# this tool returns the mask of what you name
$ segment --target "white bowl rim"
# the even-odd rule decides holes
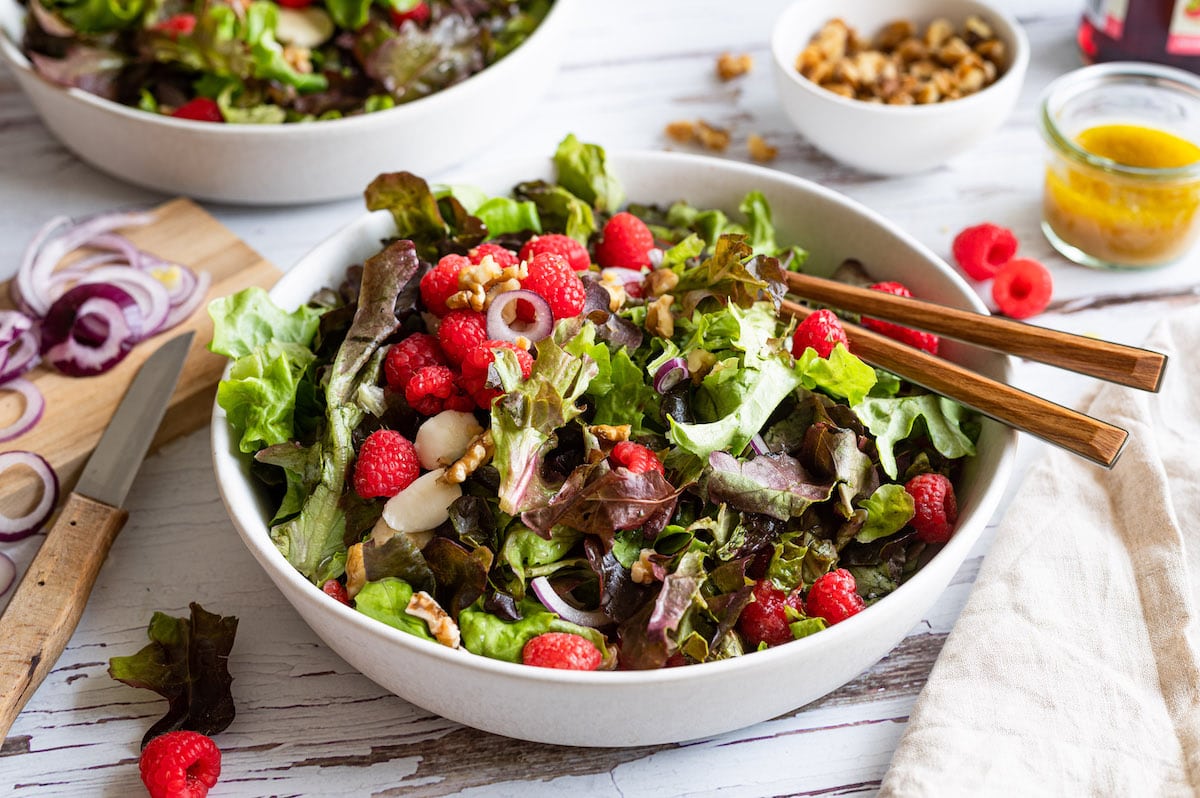
[[[133,120],[184,130],[203,131],[216,136],[251,135],[272,136],[303,135],[302,131],[329,130],[337,124],[337,132],[353,132],[355,127],[371,127],[392,121],[394,112],[408,112],[411,117],[419,111],[438,112],[442,104],[454,101],[464,85],[492,72],[505,64],[527,50],[526,45],[548,27],[554,28],[558,20],[566,18],[562,8],[576,0],[554,0],[545,18],[523,43],[502,59],[459,82],[425,97],[377,112],[302,123],[275,123],[271,124],[229,123],[216,124],[149,113],[74,87],[66,87],[48,80],[36,70],[6,29],[0,24],[0,56],[15,70],[20,70],[43,82],[50,88],[106,112]],[[1,4],[17,6],[16,0],[0,0]]]
[[[844,97],[824,89],[798,72],[794,66],[796,54],[783,52],[791,30],[783,25],[802,8],[806,10],[812,4],[803,0],[796,0],[781,13],[774,24],[771,37],[771,52],[778,72],[808,93],[846,108],[867,109],[871,112],[896,115],[897,117],[953,113],[953,109],[968,109],[985,102],[995,93],[991,90],[1006,86],[1010,83],[1023,81],[1030,58],[1030,45],[1027,35],[1015,16],[1005,9],[981,0],[964,0],[962,11],[969,12],[973,4],[1002,22],[1017,45],[1011,62],[1003,74],[993,83],[973,94],[950,101],[919,105],[891,105],[884,103],[872,103]]]
[[[686,681],[702,667],[705,677],[761,668],[802,651],[836,648],[844,638],[854,637],[871,607],[816,634],[772,648],[729,659],[654,670],[574,671],[532,667],[474,654],[464,649],[452,649],[394,628],[332,600],[291,565],[270,539],[268,526],[258,518],[258,529],[248,530],[230,506],[223,487],[227,480],[236,480],[249,490],[232,454],[225,413],[214,401],[211,431],[212,453],[219,491],[231,519],[252,554],[266,570],[267,563],[294,589],[342,621],[369,635],[379,636],[418,655],[430,656],[449,664],[467,665],[480,671],[534,683],[556,683],[587,686],[651,685]],[[990,311],[952,268],[903,229],[871,209],[818,183],[765,167],[688,153],[630,150],[609,153],[611,160],[635,163],[640,159],[676,163],[681,167],[699,167],[779,181],[829,201],[884,228],[916,249],[958,288],[973,311],[986,314]],[[973,514],[993,511],[1008,482],[1016,451],[1016,431],[1008,429],[996,470],[971,510]],[[272,292],[292,279],[302,279],[298,266],[343,237],[361,237],[364,230],[390,214],[385,210],[365,213],[318,244],[277,282]],[[951,551],[961,565],[990,518],[972,516],[979,532],[971,535],[955,535],[935,554],[935,559]],[[917,593],[924,582],[934,578],[926,564],[880,602]],[[528,174],[536,174],[551,159],[531,156],[488,173],[509,175],[527,168]],[[998,357],[1003,380],[1010,378],[1011,357]],[[489,175],[481,174],[474,179],[480,182]],[[228,363],[221,379],[228,376]]]

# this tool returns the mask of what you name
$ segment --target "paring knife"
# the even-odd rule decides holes
[[[0,621],[0,738],[2,741],[16,717],[57,661],[78,623],[103,561],[127,517],[123,504],[173,394],[194,334],[190,331],[165,343],[140,367],[65,504],[12,597]]]

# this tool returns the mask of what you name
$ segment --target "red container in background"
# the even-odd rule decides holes
[[[1146,61],[1165,64],[1200,73],[1200,0],[1087,0],[1078,30],[1077,41],[1084,60],[1088,63],[1115,61]]]

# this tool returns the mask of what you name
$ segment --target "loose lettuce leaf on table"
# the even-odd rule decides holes
[[[134,687],[150,689],[166,698],[170,705],[168,712],[147,731],[142,740],[143,747],[153,738],[168,731],[189,730],[212,736],[222,731],[234,720],[235,708],[231,691],[232,678],[228,670],[228,659],[236,634],[238,619],[232,616],[221,616],[205,611],[199,604],[192,602],[188,618],[176,618],[155,611],[147,630],[150,643],[134,655],[110,658],[108,671],[112,678]]]

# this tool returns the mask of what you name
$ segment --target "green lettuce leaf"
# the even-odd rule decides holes
[[[874,369],[849,352],[840,342],[835,347],[828,358],[821,358],[812,348],[807,348],[797,359],[797,366],[803,377],[803,385],[810,390],[819,388],[834,396],[845,398],[852,407],[859,405],[870,392],[876,381],[876,373]]]
[[[828,628],[828,624],[823,618],[817,617],[808,617],[793,622],[788,625],[794,639],[799,639],[824,630]]]
[[[211,736],[226,729],[236,716],[231,690],[232,678],[228,670],[228,659],[236,634],[238,619],[232,616],[223,617],[206,611],[193,601],[188,618],[175,618],[160,612],[154,612],[147,631],[150,643],[134,655],[114,657],[109,660],[108,672],[111,677],[130,686],[152,690],[169,700],[169,711],[147,731],[142,740],[143,747],[157,735],[171,731],[188,730]]]
[[[365,615],[402,631],[427,640],[435,640],[424,620],[407,613],[406,609],[414,592],[411,586],[400,578],[388,577],[378,581],[367,582],[354,598],[355,609]]]
[[[547,575],[555,570],[552,566],[562,560],[583,535],[577,531],[561,526],[553,528],[548,538],[540,535],[519,523],[514,523],[507,531],[500,557],[512,570],[523,586],[530,578]]]
[[[603,668],[611,663],[615,654],[608,646],[603,634],[594,629],[577,625],[564,620],[548,610],[532,597],[526,597],[517,605],[522,619],[512,622],[506,621],[483,610],[481,602],[463,610],[458,617],[463,646],[472,653],[519,664],[524,645],[535,636],[548,632],[562,632],[580,635],[592,642],[604,655]]]
[[[888,476],[894,479],[898,477],[894,449],[896,444],[912,435],[918,419],[922,420],[924,429],[934,448],[946,458],[954,458],[975,455],[975,445],[962,429],[965,411],[962,406],[948,399],[932,394],[889,398],[867,397],[853,407],[854,412],[875,438],[881,465]]]
[[[276,342],[272,341],[236,361],[230,370],[229,377],[218,384],[217,403],[224,410],[234,431],[240,435],[239,451],[250,453],[267,446],[283,443],[293,439],[295,399],[298,384],[305,371],[315,358],[314,353],[303,345]]]
[[[901,484],[884,484],[877,489],[859,505],[867,511],[867,520],[854,539],[861,543],[869,543],[880,538],[890,536],[906,526],[915,514],[915,504],[913,499]]]
[[[296,344],[308,347],[313,340],[323,311],[303,305],[290,313],[276,306],[265,290],[252,286],[231,296],[213,300],[207,307],[214,324],[213,338],[209,346],[210,351],[223,356],[235,359],[248,355],[271,342]]]
[[[369,11],[373,0],[326,0],[325,5],[326,9],[337,26],[346,30],[356,31],[365,25],[369,17]]]
[[[574,134],[569,134],[558,146],[553,159],[557,172],[558,183],[579,198],[589,203],[598,211],[615,213],[624,202],[624,191],[619,181],[608,172],[605,151],[601,146],[580,142]]]
[[[487,226],[489,236],[494,237],[512,233],[530,231],[539,234],[543,231],[536,205],[530,201],[517,201],[509,198],[495,197],[485,201],[470,213],[480,219]]]
[[[519,199],[531,201],[536,207],[544,229],[562,233],[586,245],[590,237],[597,229],[593,212],[590,205],[561,186],[548,183],[544,181],[534,181],[518,184],[514,190],[514,196]]]
[[[131,27],[138,22],[146,6],[145,0],[46,0],[42,4],[46,9],[57,14],[78,33],[87,35],[111,32]]]

